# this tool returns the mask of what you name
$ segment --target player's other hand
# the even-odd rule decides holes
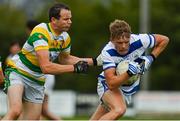
[[[102,66],[103,64],[102,58],[101,54],[95,58],[93,58],[94,67],[95,66]]]
[[[140,58],[144,60],[144,71],[150,70],[149,69],[152,63],[155,59],[156,58],[151,55],[146,55],[148,56],[141,56]]]
[[[141,69],[140,65],[136,62],[129,62],[128,68],[127,72],[130,77],[137,74],[141,73]]]
[[[74,72],[77,73],[86,73],[88,70],[89,65],[88,64],[86,61],[79,61],[75,64],[74,65]]]

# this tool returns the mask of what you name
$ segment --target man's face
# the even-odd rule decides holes
[[[122,38],[114,39],[112,42],[115,46],[116,49],[119,54],[124,55],[128,53],[129,49],[130,42],[129,44],[130,38],[122,37],[124,38],[120,37]]]
[[[10,53],[14,55],[15,54],[16,54],[20,51],[21,47],[20,48],[19,44],[16,44],[10,47]]]
[[[60,13],[60,17],[58,20],[57,18],[55,22],[56,26],[56,30],[57,29],[62,32],[64,31],[68,31],[69,30],[72,23],[71,18],[72,17],[71,12],[70,10],[62,9]]]

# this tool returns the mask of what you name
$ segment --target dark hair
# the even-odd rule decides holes
[[[62,9],[70,10],[68,6],[62,3],[58,3],[54,5],[49,9],[49,20],[50,22],[52,17],[53,17],[57,19],[61,18],[60,17],[59,13],[60,13]]]
[[[18,40],[13,40],[12,42],[11,40],[10,47],[15,45],[19,45],[20,47],[20,44]]]
[[[39,24],[39,22],[35,20],[28,20],[26,24],[26,27],[31,30],[37,25]]]

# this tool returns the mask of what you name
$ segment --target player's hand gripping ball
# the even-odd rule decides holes
[[[116,70],[116,74],[119,75],[120,75],[128,71],[129,67],[129,61],[126,60],[121,62],[117,65]],[[140,74],[137,73],[137,74],[132,75],[127,81],[126,80],[124,84],[129,85],[127,84],[131,84],[138,80],[140,78]]]

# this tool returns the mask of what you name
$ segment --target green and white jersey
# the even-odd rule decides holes
[[[44,85],[45,81],[45,77],[40,68],[39,65],[36,55],[36,51],[41,50],[49,50],[49,53],[50,61],[52,61],[56,59],[60,53],[66,53],[70,54],[71,46],[71,42],[69,34],[67,32],[63,32],[59,35],[56,35],[53,31],[50,25],[50,23],[42,23],[38,25],[32,30],[32,31],[30,36],[26,42],[25,43],[21,51],[12,58],[12,61],[8,62],[8,67],[9,67],[15,71],[28,78],[32,80],[32,81],[36,81],[39,84]]]

